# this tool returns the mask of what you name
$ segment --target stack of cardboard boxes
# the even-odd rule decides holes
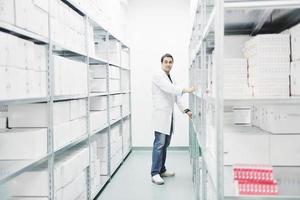
[[[116,169],[122,160],[123,156],[122,150],[122,133],[121,126],[119,125],[117,125],[111,128],[110,142],[110,146],[111,156],[110,158],[111,166],[112,173]]]
[[[130,128],[130,118],[128,118],[124,120],[123,125],[123,130],[122,134],[123,138],[123,157],[127,155],[125,155],[130,149],[131,145]]]
[[[54,140],[54,148],[57,149],[77,139],[82,136],[87,134],[86,125],[86,100],[74,100],[70,101],[54,102],[54,109],[53,113],[54,117],[54,128],[53,132]],[[22,134],[40,135],[43,128],[48,128],[48,105],[45,103],[39,103],[35,104],[13,105],[8,105],[8,125],[11,130],[8,131],[12,134],[6,135],[9,137],[9,141],[14,142],[21,141],[16,139],[15,141],[14,134],[18,134],[18,138],[22,136]],[[41,136],[37,137],[30,137],[28,135],[26,136],[32,139],[28,139],[33,143],[39,144],[38,147],[42,147],[42,149],[35,149],[37,155],[41,153],[39,152],[44,152],[47,145],[47,137],[43,137],[42,136],[43,140],[41,140]],[[22,142],[18,146],[26,152],[27,150],[26,145],[30,145]],[[19,128],[26,128],[25,131],[18,131]],[[29,131],[33,128],[40,128],[42,130],[32,129],[36,131]],[[44,136],[47,131],[43,131]]]
[[[90,68],[90,92],[95,93],[100,92],[107,92],[107,66],[105,65],[91,65]]]
[[[265,34],[256,36],[245,43],[244,54],[248,61],[249,85],[251,87],[253,87],[254,97],[279,97],[277,96],[285,97],[289,97],[289,85],[290,63],[290,36],[287,34]]]
[[[86,169],[89,165],[88,157],[89,153],[88,148],[83,146],[76,146],[67,153],[62,154],[58,155],[55,159],[54,172],[54,183],[55,199],[61,199],[59,200],[70,199],[76,199],[82,196],[86,195],[87,176]],[[11,180],[8,184],[9,192],[12,197],[23,198],[27,198],[48,199],[49,191],[49,184],[48,186],[49,175],[47,165],[43,165],[31,170],[26,172],[22,174]]]
[[[291,65],[291,96],[300,96],[300,24],[298,24],[298,25],[290,29],[291,39],[291,56],[292,60]]]
[[[55,80],[54,78],[55,86],[55,92],[54,90],[55,95],[87,95],[88,90],[87,81],[87,74],[88,72],[86,63],[74,61],[60,56],[54,56],[54,68]]]
[[[91,97],[90,104],[90,125],[92,133],[96,133],[94,132],[98,130],[107,127],[108,123],[107,116],[107,96],[98,96],[96,97]]]
[[[38,45],[34,44],[34,43],[0,31],[0,46],[1,50],[0,59],[0,100],[17,99],[40,97],[45,97],[47,94],[47,56],[47,51],[46,46]]]

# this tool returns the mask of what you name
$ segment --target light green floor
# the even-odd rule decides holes
[[[192,172],[189,160],[189,155],[188,151],[168,151],[168,154],[166,164],[166,168],[176,172],[176,177],[165,178],[165,185],[156,185],[151,182],[150,170],[151,162],[151,151],[145,151],[137,150],[132,152],[116,174],[100,195],[98,200],[184,200],[193,200]]]

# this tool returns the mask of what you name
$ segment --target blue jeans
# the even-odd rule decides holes
[[[154,132],[155,136],[154,143],[153,142],[152,160],[151,175],[153,176],[155,175],[164,173],[166,170],[165,164],[167,152],[167,147],[169,146],[171,139],[171,135],[172,134],[168,135],[156,131]]]

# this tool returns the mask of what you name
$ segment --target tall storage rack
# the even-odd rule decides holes
[[[299,186],[299,166],[273,166],[279,181],[279,191],[278,195],[272,196],[239,195],[234,188],[235,187],[232,175],[233,165],[225,165],[225,159],[224,142],[226,138],[225,129],[227,125],[224,121],[224,112],[227,106],[237,106],[282,105],[300,105],[300,100],[298,96],[282,97],[267,97],[259,98],[255,97],[245,98],[224,98],[224,51],[235,48],[234,45],[230,46],[224,46],[224,37],[227,35],[256,35],[262,33],[279,33],[299,23],[299,13],[300,1],[288,0],[280,1],[260,0],[262,1],[232,0],[201,0],[199,1],[193,1],[192,14],[192,18],[193,26],[190,41],[190,84],[197,85],[200,92],[190,95],[190,106],[193,110],[194,116],[193,122],[190,123],[190,143],[191,161],[193,169],[193,177],[196,199],[216,199],[220,200],[225,199],[300,199]],[[210,83],[209,74],[214,72],[216,89],[215,96],[212,96],[208,86]],[[284,10],[285,14],[276,22],[275,17],[271,24],[268,20],[274,11],[278,13]],[[212,52],[214,55],[214,62],[216,70],[211,72],[209,65],[212,59]],[[248,127],[240,127],[245,132],[249,131]],[[212,128],[207,126],[212,124]],[[254,9],[256,13],[252,12]]]
[[[43,46],[47,49],[47,67],[46,71],[47,75],[46,86],[47,95],[42,97],[9,99],[4,99],[0,100],[1,111],[7,111],[9,105],[19,105],[26,104],[45,103],[47,106],[48,123],[47,121],[47,153],[33,160],[0,160],[0,190],[1,198],[9,198],[8,193],[7,183],[12,181],[17,177],[41,165],[47,166],[48,178],[48,192],[47,199],[55,199],[57,196],[54,183],[57,181],[54,177],[55,159],[57,156],[69,153],[70,149],[75,148],[79,145],[89,148],[88,165],[86,169],[86,188],[87,194],[84,196],[88,199],[94,199],[108,182],[116,171],[127,157],[131,151],[131,101],[130,70],[130,61],[129,59],[130,51],[129,47],[111,32],[108,26],[104,23],[100,13],[83,6],[83,2],[72,0],[64,0],[60,2],[76,13],[77,17],[82,17],[84,20],[84,31],[85,29],[84,40],[85,47],[84,51],[79,51],[57,43],[53,40],[54,28],[52,23],[54,12],[53,7],[54,1],[50,0],[45,0],[41,2],[44,5],[44,9],[48,11],[47,16],[47,25],[43,27],[48,29],[44,35],[36,33],[34,31],[0,20],[0,27],[1,33],[15,36],[24,40],[34,42],[36,45]],[[86,103],[86,115],[85,119],[87,133],[75,139],[69,141],[63,145],[57,148],[54,147],[53,131],[54,127],[53,116],[55,102],[62,102],[72,100],[82,100],[83,98]],[[55,95],[55,88],[54,59],[55,55],[73,61],[84,63],[87,67],[87,90],[86,94],[78,95]],[[95,138],[104,133],[102,132],[107,132],[107,156],[108,160],[107,165],[107,175],[93,193],[91,190],[91,159],[94,155],[92,150],[91,143]],[[92,97],[106,97],[107,115],[104,123],[102,120],[96,123],[106,124],[96,130],[91,130],[91,122],[90,103]],[[106,73],[105,77],[106,83],[106,92],[91,93],[90,68],[95,65],[99,65],[106,66]],[[113,169],[111,165],[111,128],[114,126],[120,126],[120,136],[122,139],[122,158]],[[109,41],[115,41],[120,44],[121,50],[127,52],[128,57],[126,61],[128,61],[127,66],[123,65],[121,61],[124,58],[119,54],[119,63],[110,60],[109,54],[110,52]],[[105,56],[101,58],[89,53],[89,47],[96,45],[88,40],[88,34],[92,34],[95,38],[100,37],[104,42],[106,50]],[[125,104],[121,103],[120,108],[120,114],[117,118],[111,119],[110,109],[113,95],[127,95],[128,99],[125,110]],[[110,75],[109,71],[113,66],[126,76],[120,76],[119,90],[110,91]],[[123,141],[123,128],[125,120],[129,122],[127,125],[128,131],[127,142]],[[10,1],[1,1],[3,12],[8,5]],[[34,3],[31,0],[23,3]],[[121,87],[126,84],[126,87]]]

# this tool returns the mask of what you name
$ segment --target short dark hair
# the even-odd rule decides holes
[[[163,63],[164,58],[168,57],[172,59],[172,61],[174,61],[173,56],[171,54],[167,53],[165,54],[161,57],[161,63]]]

